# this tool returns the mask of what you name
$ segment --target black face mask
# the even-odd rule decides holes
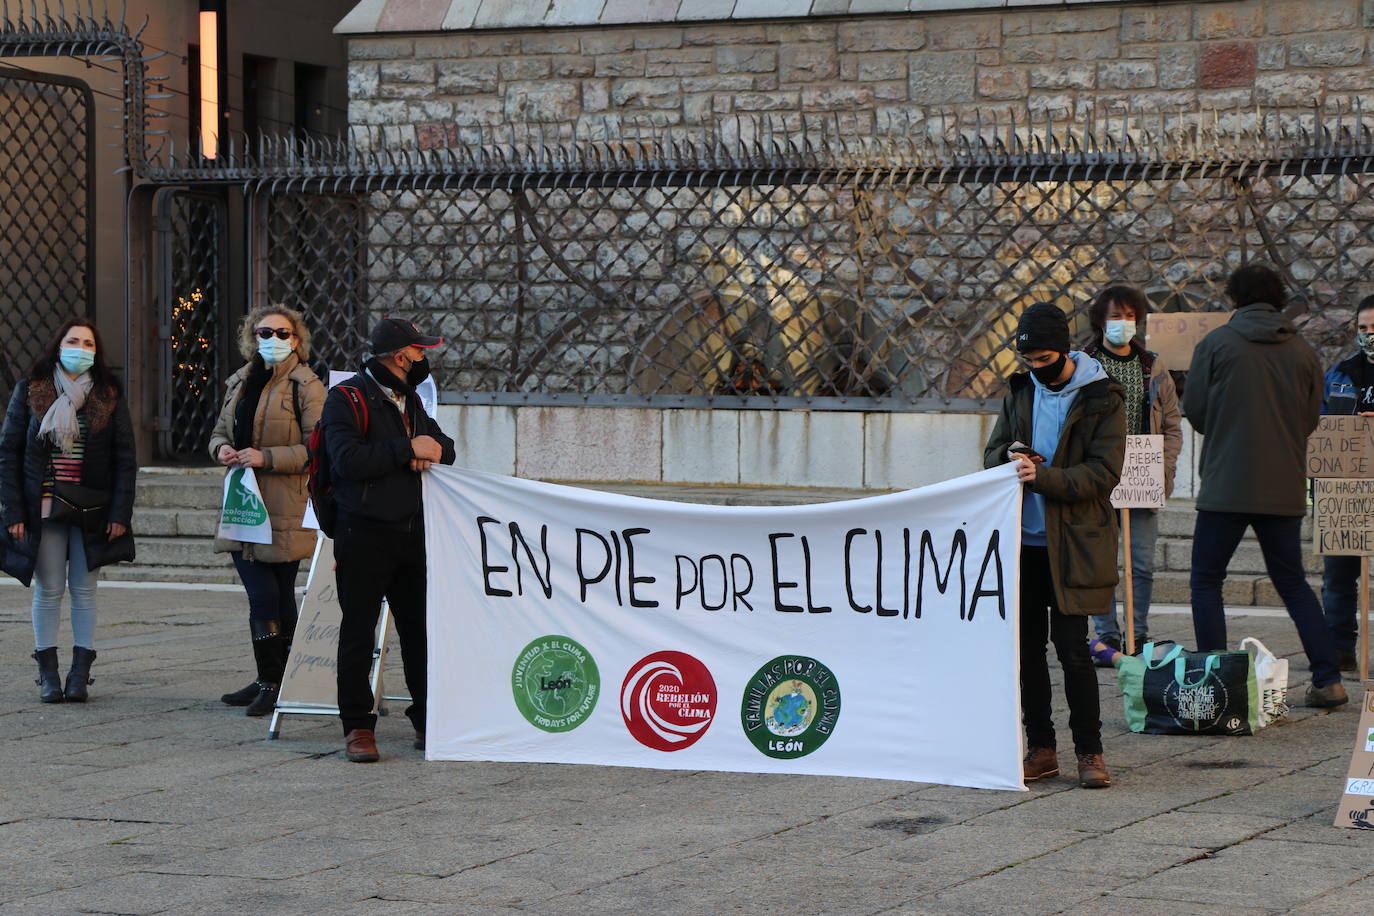
[[[412,389],[415,388],[430,376],[430,367],[427,359],[422,358],[411,363],[406,373],[406,382]]]
[[[1029,372],[1043,385],[1049,386],[1057,382],[1064,369],[1067,359],[1067,354],[1061,353],[1056,361],[1047,365],[1031,368]]]

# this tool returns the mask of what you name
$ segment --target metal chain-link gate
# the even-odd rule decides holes
[[[229,359],[233,324],[224,292],[227,251],[227,203],[223,196],[178,189],[160,190],[154,202],[158,239],[160,372],[158,427],[158,450],[164,458],[187,461],[208,461],[206,447],[220,409],[228,367],[239,364]]]
[[[90,314],[93,301],[92,173],[94,156],[93,121],[90,90],[78,80],[37,73],[20,74],[0,71],[0,109],[6,112],[6,127],[0,134],[0,276],[0,396],[6,397],[43,351],[66,316]]]

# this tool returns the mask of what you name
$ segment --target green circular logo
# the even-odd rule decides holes
[[[784,655],[773,659],[759,669],[746,685],[742,702],[741,719],[745,734],[760,752],[777,759],[794,759],[814,752],[830,737],[838,721],[841,705],[840,688],[832,671],[815,659],[797,655]]]
[[[512,686],[515,703],[522,715],[537,728],[550,732],[566,732],[579,726],[593,711],[600,693],[599,672],[593,659],[582,645],[565,636],[551,635],[532,640],[519,654],[512,670]]]

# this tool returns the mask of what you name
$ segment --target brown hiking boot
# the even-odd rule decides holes
[[[1023,760],[1023,779],[1028,782],[1059,775],[1056,749],[1052,748],[1033,748],[1029,749]]]
[[[1077,754],[1077,760],[1080,785],[1085,788],[1105,788],[1111,786],[1111,780],[1102,754]]]
[[[1340,681],[1338,681],[1323,687],[1318,687],[1313,684],[1307,688],[1304,705],[1308,707],[1321,708],[1328,708],[1340,706],[1348,702],[1348,695]]]

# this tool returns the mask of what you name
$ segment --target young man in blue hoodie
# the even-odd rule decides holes
[[[1054,304],[1036,303],[1022,314],[1015,339],[1019,357],[1029,371],[1012,376],[996,425],[984,451],[985,468],[1014,460],[1026,491],[1023,499],[1020,586],[1020,652],[1022,713],[1028,747],[1022,770],[1027,781],[1055,776],[1059,773],[1051,700],[1046,641],[1053,641],[1063,671],[1080,784],[1091,789],[1111,785],[1102,750],[1098,685],[1087,642],[1088,618],[1109,609],[1117,581],[1117,517],[1109,498],[1119,479],[1125,451],[1124,392],[1092,357],[1071,349],[1067,316]]]

